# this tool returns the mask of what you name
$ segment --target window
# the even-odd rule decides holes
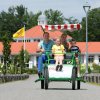
[[[93,57],[92,55],[88,57],[88,61],[89,63],[93,63],[94,61],[94,55]]]
[[[38,42],[40,42],[40,39],[37,39]]]
[[[22,40],[18,40],[18,42],[22,42]]]
[[[34,43],[36,40],[37,39],[34,39]]]

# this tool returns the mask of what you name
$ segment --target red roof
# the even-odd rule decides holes
[[[56,39],[56,38],[61,36],[62,32],[58,30],[54,31],[48,31],[50,35],[51,40],[52,39]],[[70,39],[68,38],[72,39],[72,37],[68,35],[67,34],[67,39]]]
[[[88,52],[91,53],[99,53],[100,55],[100,42],[88,42]],[[77,42],[77,44],[79,47],[82,53],[85,53],[86,51],[86,42]]]
[[[30,29],[26,31],[25,36],[27,38],[43,38],[43,33],[44,33],[41,26],[37,26],[33,27]],[[49,32],[50,36],[50,38],[54,39],[61,36],[62,32],[60,30],[52,31],[47,31],[46,29],[46,32]],[[68,34],[67,38],[71,38],[73,37],[70,37]]]
[[[100,42],[88,42],[88,52],[91,53],[95,53],[93,54],[98,53],[100,54]],[[11,53],[14,54],[18,54],[20,51],[23,45],[24,48],[24,43],[22,42],[12,42],[11,45]],[[37,53],[36,52],[38,44],[38,42],[27,42],[25,44],[26,46],[26,50],[31,54]],[[77,47],[78,45],[82,53],[85,53],[86,47],[86,43],[84,42],[77,42]],[[1,42],[0,43],[0,54],[2,54],[3,46]]]
[[[22,42],[12,42],[11,45],[11,54],[18,54],[21,50],[23,46],[24,48],[24,43]],[[35,43],[31,42],[26,42],[25,45],[25,50],[26,50],[31,54],[32,54],[36,53],[38,44],[38,42],[33,42]],[[0,54],[2,54],[3,46],[1,42],[0,43]]]
[[[36,26],[26,31],[25,36],[27,38],[42,38],[43,36],[43,31],[41,27],[42,26]]]

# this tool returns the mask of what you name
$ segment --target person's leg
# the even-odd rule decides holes
[[[62,63],[64,58],[63,54],[62,56],[59,56],[59,57],[60,69],[59,70],[61,71],[63,66]]]
[[[61,66],[64,58],[63,54],[62,57],[60,54],[59,58],[59,62]]]
[[[39,56],[38,59],[38,73],[41,73],[43,68],[43,63],[46,59],[46,56],[47,55],[43,54]]]
[[[56,66],[56,72],[58,70],[59,66],[58,64],[59,60],[57,55],[56,54],[54,58],[56,62],[55,64]]]
[[[76,58],[77,70],[77,75],[80,76],[80,67],[79,64],[80,66],[78,58]]]

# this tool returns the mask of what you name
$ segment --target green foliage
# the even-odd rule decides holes
[[[100,65],[98,65],[94,63],[93,64],[89,64],[88,67],[88,72],[91,73],[100,73]],[[81,73],[84,74],[86,69],[86,65],[84,64],[82,64],[80,68]]]
[[[21,74],[25,72],[27,65],[26,67],[26,63],[30,62],[29,61],[29,53],[26,51],[24,51],[23,46],[20,52],[18,56],[17,54],[14,59],[15,71],[17,71],[19,66],[20,70],[20,72]]]
[[[35,14],[32,12],[28,12],[26,7],[22,6],[24,5],[20,5],[15,7],[14,6],[10,7],[9,8],[7,12],[3,11],[0,14],[0,41],[4,35],[7,34],[9,38],[9,40],[13,41],[12,36],[17,30],[21,28],[25,25],[26,29],[26,30],[32,28],[30,27],[36,26],[38,22],[37,21],[37,20],[39,16],[40,14],[41,16],[41,11],[39,11],[39,12]],[[88,33],[89,33],[88,35],[89,41],[100,41],[100,37],[99,39],[100,33],[100,6],[99,8],[91,9],[93,10],[89,11],[88,16]],[[73,17],[65,18],[61,12],[61,11],[49,9],[50,10],[45,10],[45,15],[47,16],[48,20],[48,24],[54,25],[59,24],[64,24],[67,20],[70,24],[81,23],[78,20]],[[75,31],[71,34],[68,35],[70,35],[78,41],[85,41],[86,37],[86,21],[85,16],[82,20],[81,25],[82,23],[82,30],[80,31]]]
[[[24,51],[23,46],[19,54],[19,61],[20,71],[21,75],[23,72],[24,66],[25,68],[24,56]]]
[[[10,64],[10,66],[7,70],[8,73],[11,74],[15,74],[15,66],[12,64]]]
[[[28,63],[29,62],[29,58],[30,58],[29,54],[25,49],[24,53],[25,53],[24,57],[25,59],[25,63]]]
[[[89,39],[87,40],[92,41],[100,41],[100,37],[99,39],[100,33],[100,7],[98,8],[92,9],[88,14],[88,37]],[[85,37],[86,33],[85,35],[86,31],[85,28],[86,30],[86,20],[84,17],[82,20],[82,32],[83,36],[82,34],[82,40],[85,41]]]
[[[3,73],[6,74],[7,68],[8,67],[10,66],[10,60],[11,48],[10,50],[11,47],[10,42],[7,36],[5,35],[2,40],[3,44],[3,49],[2,53],[3,51],[4,64],[3,69]]]
[[[61,12],[57,10],[48,9],[50,10],[45,10],[45,15],[46,15],[48,20],[48,24],[52,25],[63,24],[65,23],[65,18]]]
[[[3,72],[3,64],[0,63],[0,74],[4,73]]]
[[[73,17],[68,17],[70,18],[66,18],[66,22],[67,20],[69,24],[75,24],[79,23],[79,21]]]
[[[26,73],[31,74],[37,74],[37,69],[38,68],[34,67],[31,69],[28,68],[26,71]]]
[[[34,15],[31,11],[30,14],[27,10],[27,8],[26,8],[22,5],[18,6],[14,7],[15,6],[9,7],[8,12],[2,11],[0,14],[0,41],[4,35],[7,34],[9,38],[9,40],[13,41],[12,36],[17,30],[21,28],[25,25],[26,29],[28,29],[32,27],[37,25],[37,21],[38,17],[41,13],[42,12],[39,12],[35,14]]]
[[[82,41],[82,37],[81,39],[82,35],[82,34],[81,30],[76,30],[71,32],[69,31],[65,31],[63,32],[67,34],[76,40],[77,42]]]
[[[83,74],[86,72],[86,65],[85,64],[81,64],[80,67],[80,73]],[[92,71],[90,66],[88,66],[88,73],[91,73]]]
[[[96,73],[100,73],[100,65],[98,65],[94,63],[93,62],[92,68],[93,66],[93,71],[91,72]]]

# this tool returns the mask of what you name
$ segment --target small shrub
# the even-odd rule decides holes
[[[83,63],[80,67],[80,73],[83,74],[86,72],[86,65],[84,64]],[[90,66],[88,66],[88,73],[91,73],[92,71]]]
[[[37,69],[38,68],[34,67],[31,69],[27,68],[26,73],[31,74],[37,74]]]
[[[93,71],[92,72],[96,73],[100,73],[100,66],[94,63],[93,62],[92,68],[93,66]]]

